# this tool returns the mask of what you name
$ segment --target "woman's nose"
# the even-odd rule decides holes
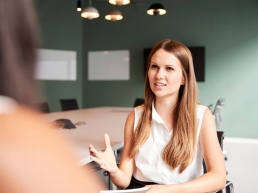
[[[157,72],[156,77],[157,79],[161,79],[164,78],[164,73],[162,69],[159,69]]]

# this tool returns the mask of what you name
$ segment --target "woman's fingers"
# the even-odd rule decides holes
[[[92,156],[90,156],[90,159],[93,161],[97,162],[99,164],[96,157]]]
[[[100,159],[96,157],[92,156],[91,155],[90,159],[96,162],[100,165],[101,164],[103,164],[103,161]]]
[[[92,152],[96,152],[97,151],[90,143],[89,148],[89,150],[92,154]]]
[[[95,156],[99,156],[99,151],[97,150],[90,144],[89,147],[90,154]]]
[[[106,164],[103,160],[96,157],[91,156],[90,159],[91,157],[91,161],[92,160],[99,164],[100,168],[101,168],[107,171],[110,171],[111,167],[110,169],[110,166],[106,165]]]
[[[105,133],[104,138],[106,149],[110,147],[111,146],[110,143],[110,139],[108,134],[106,134]]]
[[[91,157],[91,161],[92,160],[99,164],[101,168],[102,168],[107,171],[112,172],[116,172],[118,169],[116,163],[116,161],[113,150],[112,149],[110,143],[110,139],[107,133],[106,135],[105,133],[104,137],[105,147],[106,145],[105,151],[99,151],[94,148],[90,143],[89,148],[90,153]]]

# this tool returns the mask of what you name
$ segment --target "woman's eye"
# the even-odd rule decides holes
[[[156,69],[154,68],[158,68],[158,66],[154,64],[150,66],[152,67],[150,68]]]
[[[167,70],[170,71],[175,70],[171,67],[167,67]]]

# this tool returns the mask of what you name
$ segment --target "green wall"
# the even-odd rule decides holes
[[[76,98],[80,107],[82,107],[82,66],[82,40],[83,22],[81,18],[79,13],[75,11],[76,9],[76,1],[60,0],[36,0],[35,2],[39,24],[39,30],[41,38],[41,48],[61,50],[67,50],[76,51],[77,55],[77,81],[39,81],[42,88],[42,92],[41,101],[47,101],[49,104],[51,112],[61,110],[59,102],[59,98]]]
[[[143,84],[144,79],[143,70],[143,49],[151,47],[160,40],[166,38],[177,40],[189,46],[206,46],[205,82],[198,82],[200,102],[205,105],[213,104],[214,107],[218,98],[226,98],[225,106],[222,110],[222,117],[223,121],[220,129],[225,131],[227,137],[258,138],[258,122],[256,117],[258,106],[257,98],[258,94],[258,53],[258,0],[229,0],[225,1],[219,0],[196,0],[192,1],[182,0],[160,0],[167,10],[167,15],[156,17],[147,15],[146,11],[150,3],[132,4],[118,8],[123,14],[124,20],[115,22],[104,20],[105,13],[113,7],[104,1],[93,0],[92,5],[100,11],[100,18],[92,20],[82,19],[75,10],[76,2],[67,0],[63,1],[37,0],[40,17],[40,24],[45,48],[58,49],[76,50],[78,54],[78,81],[72,82],[44,81],[44,85],[46,96],[52,105],[57,104],[57,99],[64,96],[70,96],[70,89],[74,90],[73,94],[81,103],[83,107],[104,106],[132,106],[135,98],[143,96],[144,89]],[[130,50],[130,81],[88,81],[87,72],[88,51],[109,50]],[[87,5],[89,1],[85,0],[82,4]],[[59,109],[55,106],[54,111]]]

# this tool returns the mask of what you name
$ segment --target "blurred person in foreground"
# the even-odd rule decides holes
[[[58,131],[47,127],[46,122],[42,117],[33,107],[37,100],[37,86],[34,77],[35,64],[36,60],[37,36],[34,8],[31,0],[0,0],[0,124],[0,192],[7,193],[69,193],[83,193],[87,192],[94,193],[106,188],[93,173],[87,173],[84,167],[78,167],[75,155],[69,149],[68,142],[58,134]]]

